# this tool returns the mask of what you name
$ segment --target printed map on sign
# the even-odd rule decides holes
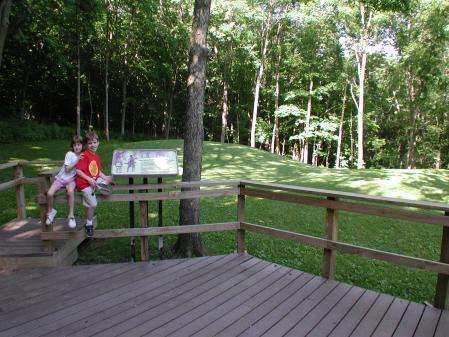
[[[176,150],[165,150],[135,149],[121,150],[114,150],[113,155],[111,171],[112,175],[117,176],[159,176],[178,175],[178,167],[177,154]]]

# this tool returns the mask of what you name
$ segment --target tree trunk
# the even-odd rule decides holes
[[[136,136],[135,135],[135,119],[136,107],[134,102],[132,105],[132,137]]]
[[[309,92],[308,99],[306,116],[305,123],[305,130],[306,136],[307,137],[307,132],[308,134],[310,128],[310,124],[312,105],[312,96],[313,88],[314,82],[313,84],[313,79],[310,79],[309,88]],[[306,137],[304,141],[303,154],[303,160],[302,162],[306,164],[308,163],[308,146],[309,148],[308,142]]]
[[[9,24],[9,20],[10,10],[12,2],[12,0],[0,0],[0,70],[1,68],[2,60],[4,47],[7,33]]]
[[[79,19],[79,0],[77,0],[76,4],[76,8],[77,30],[77,95],[76,102],[77,100],[76,107],[76,125],[77,135],[80,136],[81,134],[81,105],[80,101],[81,91],[80,76],[81,78],[80,63],[80,35],[79,28],[80,24]]]
[[[276,37],[276,43],[278,51],[275,74],[275,111],[277,111],[279,107],[280,85],[280,74],[281,52],[281,45],[280,41],[281,29],[281,23],[279,20],[278,27]],[[280,127],[279,122],[279,118],[275,113],[271,147],[271,153],[281,154],[280,153],[279,128]]]
[[[352,167],[354,163],[354,143],[353,126],[353,118],[351,110],[350,112],[350,116],[349,120],[350,124],[349,126],[350,128],[350,161]]]
[[[366,17],[367,13],[365,4],[362,0],[360,3],[361,28],[361,34],[359,40],[359,49],[355,51],[357,62],[359,94],[357,108],[358,108],[357,121],[357,136],[358,134],[357,143],[357,168],[361,169],[365,167],[363,145],[364,147],[364,134],[363,136],[364,128],[364,99],[366,66],[367,62],[368,36],[372,17],[372,12],[369,13],[369,18]]]
[[[165,126],[165,138],[168,139],[170,131],[172,114],[173,114],[173,103],[175,90],[177,82],[178,68],[175,64],[174,66],[174,77],[172,81],[172,84],[169,99],[168,112],[166,117]]]
[[[413,82],[414,80],[413,75],[410,69],[406,72],[407,78],[407,88],[409,99],[409,106],[411,114],[410,117],[410,126],[408,138],[406,165],[407,169],[412,169],[416,168],[415,156],[416,138],[416,128],[417,122],[420,117],[421,113],[416,101],[417,93]]]
[[[285,148],[286,140],[284,137],[282,144],[282,151],[281,155],[284,156],[285,154]]]
[[[128,78],[128,74],[125,74],[125,77],[122,84],[122,98],[121,117],[121,137],[123,138],[125,134],[125,123],[126,119],[127,99],[127,90]]]
[[[27,95],[27,91],[30,74],[30,68],[28,64],[24,66],[25,72],[25,78],[23,79],[22,86],[22,90],[20,106],[19,113],[19,120],[21,120],[25,119],[25,103]]]
[[[92,127],[92,122],[93,114],[94,114],[92,101],[90,85],[90,77],[89,77],[87,82],[87,86],[89,99],[90,109],[90,114],[88,130],[89,129]]]
[[[237,95],[237,104],[236,121],[236,130],[235,143],[240,144],[240,107],[240,103],[239,92]]]
[[[272,16],[275,0],[270,0],[270,6],[265,29],[263,36],[263,46],[261,56],[261,61],[257,75],[255,84],[254,93],[254,97],[252,119],[251,132],[250,139],[250,143],[251,147],[255,148],[255,137],[257,121],[258,107],[260,88],[263,75],[266,56],[268,48],[269,36],[271,28]]]
[[[363,147],[364,145],[364,134],[363,136],[364,128],[364,95],[365,75],[367,56],[366,52],[362,54],[360,67],[359,82],[359,99],[358,103],[357,126],[357,130],[358,134],[357,143],[357,168],[360,169],[365,168]]]
[[[106,6],[107,13],[106,26],[106,35],[107,43],[105,51],[105,97],[104,120],[104,129],[106,141],[110,141],[109,128],[109,78],[108,78],[110,50],[110,45],[112,38],[112,33],[110,30],[110,11],[112,10],[110,1],[107,1]]]
[[[222,100],[223,98],[222,107],[222,115],[221,117],[222,123],[220,141],[222,143],[226,142],[225,141],[226,132],[227,128],[228,110],[228,86],[227,77],[225,74],[223,77],[223,95]]]
[[[335,168],[340,168],[341,147],[342,143],[343,133],[344,115],[346,102],[347,96],[347,86],[346,84],[344,91],[340,120],[339,127],[339,131],[337,147],[336,158],[335,164]]]
[[[204,97],[206,73],[206,63],[208,54],[206,40],[209,21],[211,0],[195,0],[189,55],[189,75],[187,83],[188,95],[188,101],[185,119],[183,170],[182,181],[201,181],[202,150],[204,131],[203,127]],[[174,247],[175,254],[181,256],[204,255],[204,249],[199,234],[183,234],[178,236],[178,239]],[[200,219],[200,201],[197,197],[196,199],[184,199],[180,201],[179,225],[189,225],[198,224]],[[190,190],[200,190],[197,188]]]

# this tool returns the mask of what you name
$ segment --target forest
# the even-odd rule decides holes
[[[206,88],[203,119],[205,140],[244,144],[290,157],[302,163],[337,168],[447,168],[449,164],[449,83],[449,0],[375,0],[321,0],[299,1],[275,0],[217,0],[212,2],[208,36]],[[79,134],[91,127],[100,132],[106,141],[112,138],[139,139],[182,138],[187,99],[188,56],[193,6],[193,0],[0,0],[0,111],[3,128],[29,121],[69,127]]]

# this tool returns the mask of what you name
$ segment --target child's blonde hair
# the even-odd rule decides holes
[[[95,140],[93,139],[99,140],[99,138],[96,132],[92,131],[90,131],[86,133],[85,140],[86,144],[89,141]]]

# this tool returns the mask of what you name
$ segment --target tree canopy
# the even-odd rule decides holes
[[[247,144],[270,150],[310,164],[337,167],[441,168],[449,165],[448,117],[449,51],[449,2],[445,0],[382,1],[333,0],[286,1],[282,0],[231,0],[212,2],[208,41],[208,61],[204,113],[204,138],[210,140]],[[3,49],[0,67],[0,106],[2,119],[26,119],[76,128],[77,105],[80,112],[80,126],[84,131],[90,127],[116,137],[174,138],[183,137],[183,116],[186,110],[189,42],[193,11],[193,0],[49,0],[2,1],[0,8],[0,53]],[[77,78],[80,82],[79,104],[77,104]]]

